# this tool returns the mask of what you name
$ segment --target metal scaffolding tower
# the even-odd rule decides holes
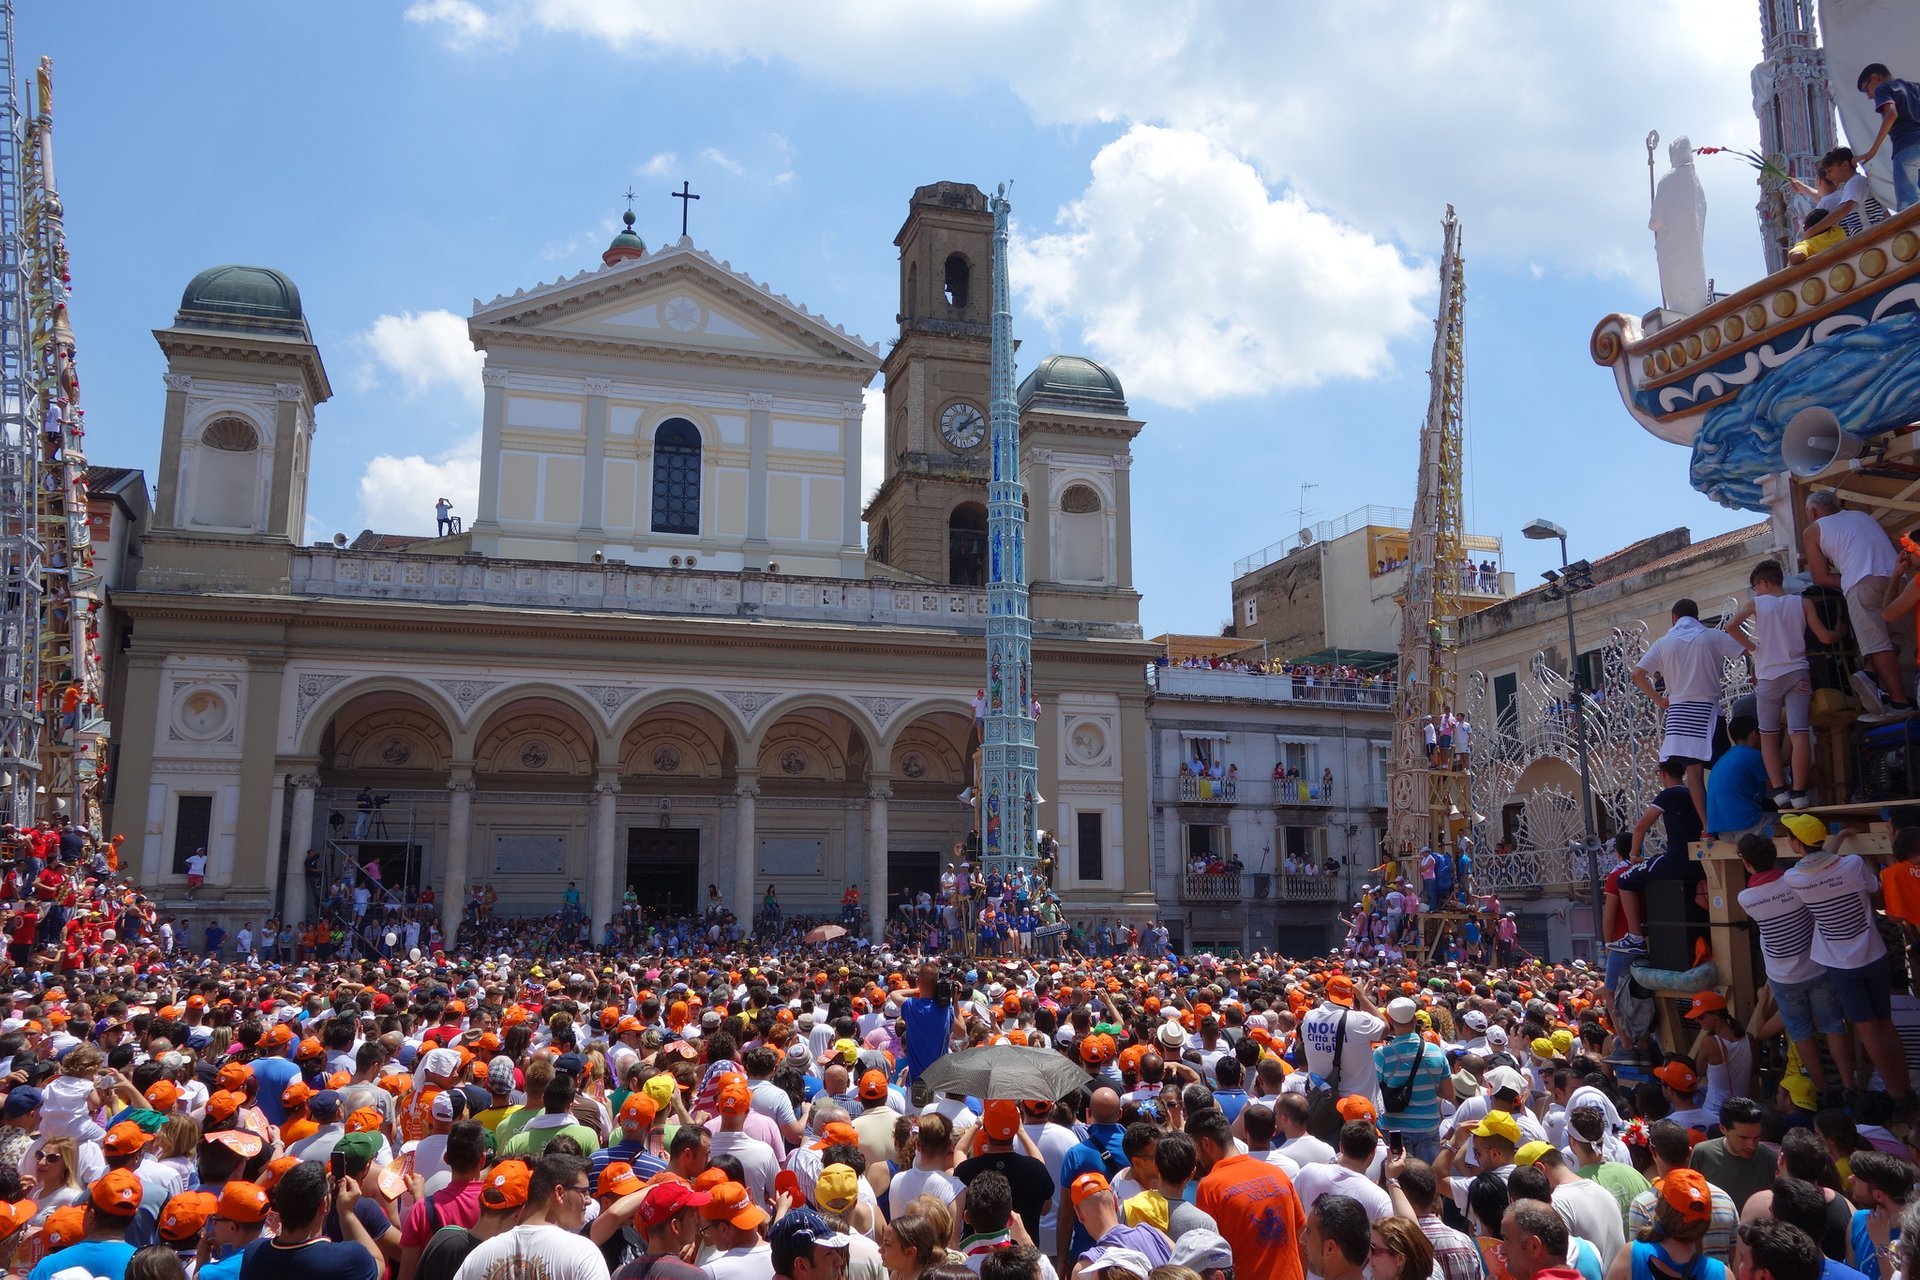
[[[1448,206],[1443,224],[1444,247],[1440,267],[1441,296],[1430,370],[1430,403],[1420,436],[1419,469],[1405,580],[1400,595],[1402,621],[1389,805],[1389,860],[1447,846],[1451,836],[1469,824],[1468,776],[1446,760],[1437,769],[1426,748],[1425,727],[1430,719],[1462,706],[1455,693],[1459,623],[1464,613],[1461,574],[1465,556],[1462,500],[1464,345],[1464,274],[1459,252],[1459,227],[1453,208]]]
[[[40,651],[44,552],[37,520],[39,399],[37,384],[30,371],[28,288],[22,218],[25,176],[22,161],[26,122],[21,111],[15,62],[12,0],[0,0],[0,20],[4,21],[4,44],[0,46],[0,579],[0,743],[0,819],[23,824],[32,820],[39,773],[42,729]]]
[[[994,264],[992,297],[989,430],[991,465],[988,493],[988,565],[987,680],[983,743],[982,850],[987,871],[1032,871],[1037,865],[1038,768],[1033,703],[1030,618],[1024,565],[1025,497],[1019,462],[1019,412],[1015,397],[1008,252],[1010,206],[1003,183],[992,200]]]

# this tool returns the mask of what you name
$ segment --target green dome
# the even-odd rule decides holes
[[[1055,354],[1045,358],[1019,385],[1017,399],[1021,409],[1034,405],[1085,413],[1127,414],[1128,408],[1120,381],[1108,368],[1082,356]]]
[[[183,293],[180,312],[218,315],[261,324],[303,325],[304,319],[298,288],[285,274],[270,268],[240,265],[221,265],[202,271],[191,280]]]

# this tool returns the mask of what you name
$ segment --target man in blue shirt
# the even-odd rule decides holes
[[[1124,1128],[1119,1122],[1123,1108],[1118,1093],[1109,1087],[1095,1089],[1091,1096],[1088,1112],[1087,1138],[1067,1151],[1062,1158],[1057,1186],[1071,1187],[1082,1174],[1098,1171],[1110,1181],[1129,1164],[1123,1148]],[[1079,1257],[1093,1247],[1094,1239],[1076,1217],[1062,1262]]]
[[[1720,839],[1735,842],[1746,833],[1769,834],[1774,820],[1765,803],[1771,791],[1763,756],[1759,748],[1758,720],[1753,714],[1744,714],[1733,718],[1728,729],[1734,744],[1713,764],[1708,778],[1705,835],[1708,840]]]
[[[1892,163],[1896,213],[1920,202],[1920,84],[1893,78],[1887,65],[1875,62],[1862,69],[1857,81],[1857,89],[1871,98],[1882,121],[1874,142],[1858,159],[1863,168],[1877,153],[1883,142],[1890,143]]]
[[[936,998],[940,970],[934,962],[922,962],[917,974],[917,994],[903,1001],[901,1009],[904,1024],[903,1041],[907,1062],[909,1084],[914,1087],[914,1106],[924,1105],[927,1100],[917,1086],[921,1075],[949,1050],[954,1020],[954,1003],[951,991],[947,992],[944,1000]]]
[[[257,1054],[248,1065],[256,1081],[256,1101],[269,1122],[277,1126],[284,1123],[286,1118],[282,1096],[287,1086],[301,1077],[298,1065],[284,1055],[296,1042],[289,1026],[283,1022],[275,1022],[261,1037],[257,1045]]]
[[[122,1280],[135,1248],[124,1239],[140,1207],[143,1191],[139,1178],[127,1169],[116,1169],[109,1172],[92,1184],[86,1204],[82,1239],[75,1244],[47,1255],[30,1272],[27,1280],[45,1280],[70,1267],[79,1267],[100,1280]]]

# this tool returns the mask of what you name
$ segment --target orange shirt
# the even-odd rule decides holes
[[[1230,1244],[1236,1264],[1236,1280],[1305,1280],[1298,1241],[1307,1217],[1289,1176],[1282,1167],[1240,1154],[1219,1160],[1197,1186],[1196,1207],[1213,1217],[1223,1238]]]
[[[1894,862],[1881,870],[1880,877],[1887,914],[1920,928],[1920,860],[1905,860]]]

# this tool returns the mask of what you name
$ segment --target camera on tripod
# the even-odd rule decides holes
[[[373,807],[377,810],[386,807],[391,801],[391,795],[375,795],[372,799]]]

